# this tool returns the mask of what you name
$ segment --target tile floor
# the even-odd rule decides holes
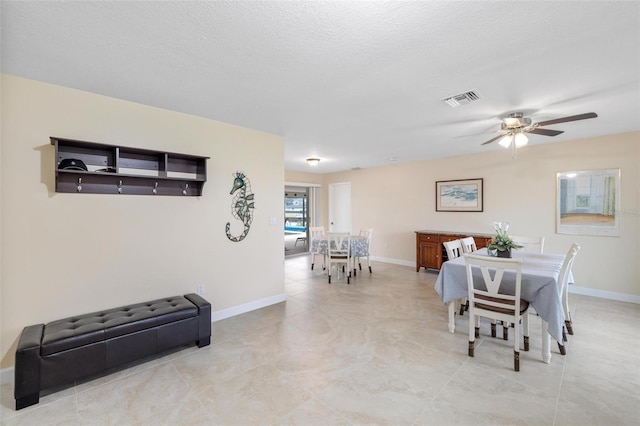
[[[561,356],[554,345],[551,365],[541,363],[539,318],[532,318],[532,351],[521,353],[521,372],[513,370],[511,343],[488,337],[489,327],[484,323],[474,359],[467,356],[467,316],[458,317],[455,335],[447,332],[447,312],[433,289],[436,274],[401,266],[374,262],[372,275],[363,271],[348,286],[343,278],[329,285],[321,271],[310,271],[308,255],[288,258],[285,262],[287,302],[213,323],[212,345],[202,349],[191,347],[44,396],[38,405],[16,412],[13,408],[12,383],[1,386],[0,422],[4,425],[178,425],[217,424],[228,425],[281,424],[312,425],[455,425],[507,424],[512,425],[637,425],[640,420],[640,305],[571,295],[575,334],[569,338],[567,356]]]
[[[307,235],[303,233],[285,233],[284,238],[284,244],[285,256],[299,255],[308,252],[307,242],[302,240],[298,241],[298,238],[304,237]]]

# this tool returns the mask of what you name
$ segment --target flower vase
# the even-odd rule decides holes
[[[497,253],[497,257],[507,258],[511,258],[511,250],[509,247],[509,249],[502,251],[498,250]]]

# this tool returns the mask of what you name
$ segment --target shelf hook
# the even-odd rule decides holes
[[[185,188],[182,192],[184,196],[185,194],[185,197],[188,193],[189,184],[187,183],[185,184]]]
[[[119,194],[122,193],[122,180],[120,180],[118,186],[117,190]]]
[[[157,195],[157,192],[158,182],[155,182],[155,185],[152,191],[154,195]]]
[[[77,190],[77,192],[81,192],[82,188],[81,183],[82,183],[82,179],[80,176],[78,179]]]

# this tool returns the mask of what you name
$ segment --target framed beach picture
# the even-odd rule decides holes
[[[472,179],[441,181],[436,181],[436,211],[445,212],[483,212],[483,178]]]
[[[620,186],[620,169],[605,169],[601,170],[561,172],[557,174],[557,201],[556,214],[557,234],[566,234],[604,236],[619,236]]]

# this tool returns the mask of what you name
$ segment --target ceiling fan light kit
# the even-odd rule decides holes
[[[498,143],[502,146],[502,147],[507,148],[510,146],[512,137],[510,134],[507,134],[500,139]]]
[[[512,142],[514,143],[516,148],[520,148],[528,144],[528,137],[523,133],[519,132],[517,133],[509,133],[501,138],[498,143],[505,148],[509,148]]]
[[[519,148],[524,146],[528,144],[528,139],[526,135],[522,133],[517,133],[514,137],[514,141],[516,148]]]

